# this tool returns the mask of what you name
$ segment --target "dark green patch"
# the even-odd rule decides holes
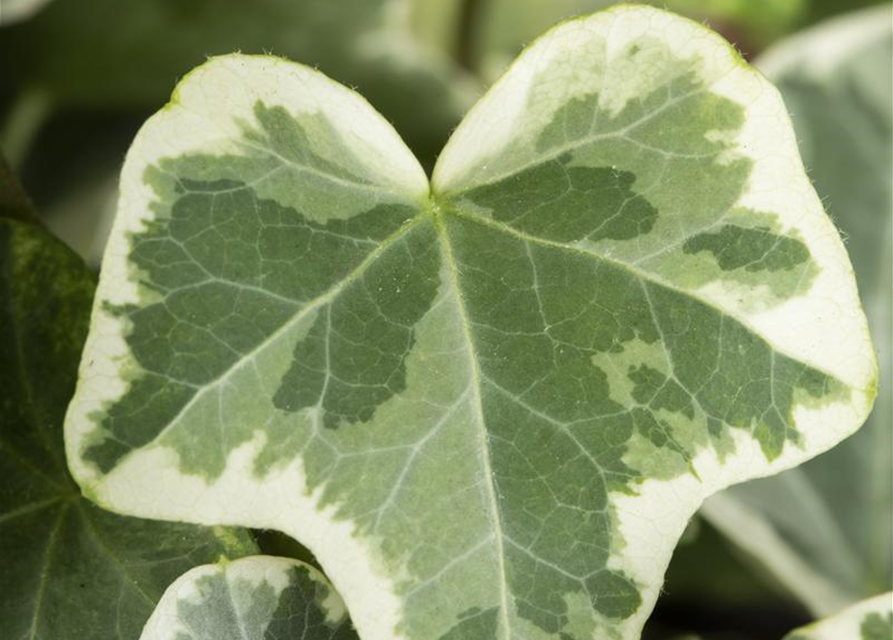
[[[590,577],[587,581],[587,588],[592,598],[594,608],[606,617],[623,619],[630,616],[637,611],[642,602],[638,587],[630,579],[615,571],[603,570]]]
[[[467,192],[464,196],[476,205],[488,209],[493,218],[525,232],[552,240],[566,242],[586,239],[593,241],[603,239],[628,240],[647,233],[652,229],[658,212],[647,200],[632,190],[636,175],[628,171],[621,171],[607,167],[592,168],[583,166],[571,166],[572,158],[571,154],[564,154],[558,158],[519,172],[499,181]]]
[[[889,640],[893,639],[893,612],[889,612],[886,616],[876,612],[872,612],[864,616],[861,622],[860,627],[861,640]]]
[[[291,640],[297,638],[305,638],[309,640],[352,640],[358,638],[347,615],[339,621],[327,621],[326,612],[323,606],[331,588],[311,578],[308,570],[302,567],[295,567],[290,570],[290,583],[280,594],[279,603],[263,636],[262,640]]]
[[[690,238],[683,244],[683,250],[687,255],[707,251],[712,253],[721,269],[726,270],[744,269],[751,272],[789,269],[810,259],[810,252],[800,240],[789,236],[779,235],[764,227],[748,228],[726,223],[716,232],[701,233]]]
[[[319,313],[307,337],[297,344],[292,363],[272,401],[275,407],[292,412],[311,406],[320,408],[323,425],[332,429],[342,423],[364,422],[371,419],[377,407],[406,388],[405,361],[414,343],[414,326],[431,306],[438,288],[440,259],[432,225],[423,225],[409,232],[385,254],[381,255],[362,275]]]

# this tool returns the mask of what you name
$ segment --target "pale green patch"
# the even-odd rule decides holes
[[[796,630],[785,636],[784,640],[889,640],[893,635],[893,591],[860,602],[819,621]]]
[[[893,588],[891,521],[893,517],[893,441],[893,403],[891,366],[893,243],[890,181],[893,90],[893,16],[888,5],[831,21],[781,43],[757,62],[780,88],[792,113],[806,164],[816,186],[847,241],[880,360],[879,399],[863,430],[820,458],[779,476],[739,486],[707,502],[703,513],[729,537],[756,558],[817,615],[827,615],[872,594]]]
[[[158,517],[281,529],[310,547],[343,597],[362,637],[370,639],[528,640],[636,637],[655,600],[672,547],[702,498],[727,484],[797,464],[855,430],[869,407],[875,364],[844,251],[802,172],[778,96],[720,38],[702,27],[654,9],[624,7],[562,25],[531,46],[459,127],[438,164],[430,191],[417,164],[390,128],[359,98],[305,67],[276,60],[235,56],[212,60],[181,83],[174,104],[148,122],[131,149],[77,396],[68,415],[68,454],[79,480],[103,506]],[[653,261],[660,246],[687,265],[669,274]],[[710,274],[690,280],[709,256]]]
[[[253,556],[223,565],[206,565],[192,569],[169,586],[142,633],[141,640],[287,640],[299,638],[306,640],[353,640],[357,638],[340,598],[325,578],[316,569],[295,560],[265,556]]]

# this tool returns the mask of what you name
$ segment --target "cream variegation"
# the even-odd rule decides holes
[[[280,529],[310,547],[343,598],[364,640],[514,640],[636,638],[657,596],[666,564],[688,518],[706,496],[730,484],[790,467],[831,446],[860,425],[873,401],[876,366],[845,250],[803,172],[783,105],[771,85],[707,28],[651,8],[620,7],[560,25],[531,45],[466,118],[444,150],[429,189],[422,171],[391,128],[357,96],[299,65],[263,57],[216,58],[183,80],[170,105],[146,124],[127,156],[118,215],[103,268],[92,328],[66,427],[70,466],[87,494],[113,510],[157,518]]]

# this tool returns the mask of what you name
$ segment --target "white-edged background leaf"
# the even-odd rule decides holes
[[[166,591],[142,633],[141,640],[357,640],[343,602],[322,574],[311,566],[295,560],[268,556],[251,556],[229,563],[196,567],[177,579]]]
[[[887,640],[893,636],[893,592],[879,595],[873,598],[862,601],[817,622],[796,630],[785,636],[784,640]]]

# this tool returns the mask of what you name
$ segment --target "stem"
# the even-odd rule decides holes
[[[455,53],[455,59],[460,66],[473,72],[477,71],[479,53],[478,46],[480,21],[485,9],[486,0],[463,0],[460,8],[456,38]]]

